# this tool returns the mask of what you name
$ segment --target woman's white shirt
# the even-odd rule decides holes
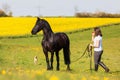
[[[102,37],[99,35],[95,37],[94,40],[94,47],[95,45],[96,46],[98,41],[99,41],[98,45],[99,43],[98,47],[95,47],[94,50],[95,51],[102,51],[103,50],[102,47]]]

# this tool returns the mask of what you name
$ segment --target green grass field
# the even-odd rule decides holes
[[[98,72],[94,72],[94,64],[92,64],[92,69],[93,67],[92,73],[89,69],[89,59],[87,56],[87,55],[78,61],[73,63],[72,62],[81,56],[85,49],[87,45],[87,44],[91,42],[91,35],[92,29],[88,30],[81,32],[83,31],[72,33],[67,33],[70,39],[71,59],[71,71],[66,71],[66,65],[64,65],[64,62],[62,50],[60,53],[60,71],[56,71],[56,59],[54,56],[54,70],[52,71],[47,71],[46,68],[46,64],[44,54],[43,54],[41,45],[42,35],[35,36],[31,37],[29,36],[27,37],[25,36],[21,38],[17,37],[11,38],[4,37],[0,38],[0,80],[120,80],[120,42],[120,25],[112,25],[110,26],[101,28],[103,33],[103,42],[104,52],[102,56],[102,61],[110,68],[110,72],[109,73],[105,73],[103,69],[100,66]],[[38,63],[36,66],[33,62],[33,58],[37,55],[38,59]]]

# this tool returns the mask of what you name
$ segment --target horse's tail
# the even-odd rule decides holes
[[[64,60],[64,61],[66,65],[69,64],[70,64],[70,50],[69,43],[63,48]]]

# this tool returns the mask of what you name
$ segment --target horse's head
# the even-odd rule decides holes
[[[31,32],[33,35],[37,33],[38,32],[43,29],[43,25],[42,18],[41,20],[38,16],[37,19],[36,23]]]

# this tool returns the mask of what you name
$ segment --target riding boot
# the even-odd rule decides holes
[[[95,71],[98,71],[98,64],[95,64]]]
[[[109,69],[103,62],[99,62],[99,65],[105,69],[105,72],[109,72]]]

